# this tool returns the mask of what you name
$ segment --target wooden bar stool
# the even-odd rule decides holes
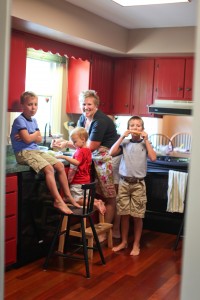
[[[108,248],[113,248],[113,244],[112,233],[113,224],[105,222],[104,217],[103,215],[99,213],[99,223],[95,224],[94,225],[98,236],[102,234],[106,234],[107,236],[107,244]],[[94,237],[91,226],[87,227],[86,221],[84,224],[85,228],[86,239],[88,240],[88,244],[89,248],[88,253],[88,258],[91,259],[93,258],[93,253]],[[80,223],[79,223],[72,225],[70,228],[69,235],[72,236],[81,238],[82,234],[81,230]],[[63,252],[64,251],[64,247],[65,239],[64,235],[61,235],[59,239],[58,252]],[[66,230],[67,226],[68,218],[69,217],[65,216],[62,223],[61,230],[61,231]]]
[[[93,208],[95,195],[95,190],[96,182],[81,185],[84,192],[84,200],[83,207],[79,208],[73,206],[69,208],[73,211],[73,214],[67,214],[60,212],[60,219],[55,233],[47,256],[44,263],[43,268],[46,270],[49,264],[49,261],[53,254],[66,258],[78,260],[82,260],[85,262],[86,276],[88,278],[90,278],[89,264],[88,255],[88,249],[94,249],[98,250],[101,260],[102,264],[105,264],[105,261],[101,247],[95,227],[93,222],[92,215],[96,212]],[[74,243],[70,237],[70,229],[73,218],[79,221],[80,227],[81,236],[81,240],[79,244]],[[96,245],[92,247],[87,242],[85,226],[87,220],[89,224],[96,244]],[[58,252],[57,250],[54,254],[55,245],[56,247],[56,242],[60,236],[64,236],[65,240],[63,250],[63,252]],[[61,228],[63,224],[64,217],[67,217],[67,225],[65,224],[65,228],[63,231]],[[79,250],[83,250],[81,254],[80,255]],[[88,197],[87,195],[87,191],[89,191]]]

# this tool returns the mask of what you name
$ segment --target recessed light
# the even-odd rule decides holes
[[[161,4],[165,4],[182,3],[191,2],[191,0],[111,0],[122,6],[135,6],[144,5]]]

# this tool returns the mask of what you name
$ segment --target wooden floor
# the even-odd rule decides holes
[[[133,257],[129,255],[131,248],[131,240],[128,248],[116,254],[103,245],[103,250],[106,261],[106,266],[100,265],[100,260],[97,251],[90,265],[91,275],[91,279],[86,279],[85,274],[85,270],[83,262],[68,260],[63,261],[63,258],[54,257],[47,271],[42,270],[44,258],[20,268],[10,270],[5,273],[5,299],[10,299],[29,300],[35,299],[39,300],[52,299],[78,299],[83,300],[88,299],[103,300],[101,299],[145,300],[169,300],[173,300],[180,299],[181,266],[182,248],[182,241],[180,242],[176,251],[172,249],[176,236],[167,234],[144,230],[141,245],[141,252],[139,256]]]

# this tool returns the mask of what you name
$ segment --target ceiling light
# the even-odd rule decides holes
[[[169,4],[176,3],[191,2],[191,0],[111,0],[121,5],[122,6],[135,6],[144,5],[161,4]]]

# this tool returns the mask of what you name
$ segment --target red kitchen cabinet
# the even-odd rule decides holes
[[[17,32],[12,32],[11,38],[10,49],[10,57],[9,76],[8,97],[8,111],[11,112],[18,112],[22,111],[20,103],[20,96],[25,89],[26,66],[26,55],[27,51],[25,43],[25,40],[22,34]]]
[[[90,62],[86,60],[84,61],[80,59],[69,58],[68,65],[68,89],[66,105],[66,113],[70,113],[81,114],[82,112],[80,107],[78,98],[80,93],[81,92],[88,89],[89,87]]]
[[[190,57],[192,58],[186,58],[185,71],[185,75],[184,92],[184,99],[188,100],[192,100],[192,96],[193,96],[192,92],[193,88],[193,80],[194,62],[194,58]]]
[[[131,112],[131,93],[132,81],[133,65],[133,61],[130,59],[116,59],[114,65],[114,80],[113,87],[112,108],[112,114],[119,115],[117,114],[124,115],[129,115]]]
[[[153,100],[153,91],[154,69],[154,59],[137,59],[139,60],[134,60],[133,80],[132,89],[132,105],[131,114],[145,116],[149,116],[148,110],[148,106],[152,104]]]
[[[92,60],[90,70],[90,89],[91,89],[95,90],[98,94],[100,99],[100,103],[99,107],[104,113],[108,114],[110,113],[111,97],[112,90],[113,70],[113,59],[102,55],[94,54],[93,53]]]
[[[147,106],[152,104],[153,94],[154,65],[154,59],[123,59],[115,61],[114,75],[113,96],[113,103],[112,110],[114,114],[125,115],[135,114],[143,116],[148,116],[148,110]]]
[[[15,175],[8,175],[6,178],[6,198],[5,219],[5,265],[7,266],[16,263],[17,253],[17,198],[18,200],[17,176]]]
[[[191,100],[192,98],[193,62],[193,58],[161,58],[157,59],[156,58],[155,69],[154,92],[154,99],[159,99],[186,100]]]

